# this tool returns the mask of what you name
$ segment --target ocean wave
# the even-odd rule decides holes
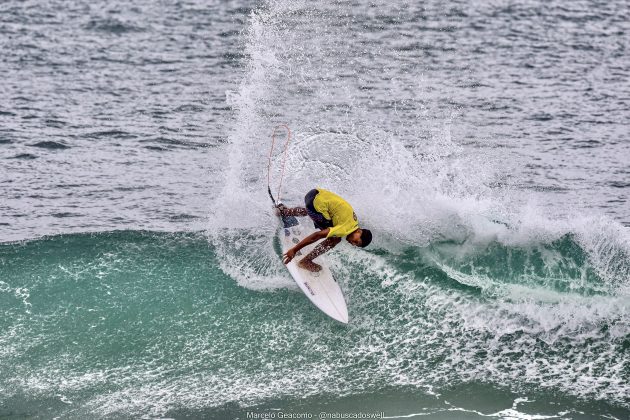
[[[225,242],[255,243],[270,249],[279,270],[269,278],[270,287],[252,287],[224,269],[227,264],[204,234],[124,231],[53,236],[24,242],[5,243],[0,246],[1,275],[0,293],[3,402],[36,400],[57,394],[73,404],[61,404],[69,417],[159,415],[183,409],[208,411],[235,404],[243,407],[266,403],[269,399],[314,395],[358,395],[381,390],[384,384],[440,394],[457,384],[487,383],[525,393],[546,389],[570,398],[593,398],[627,408],[628,382],[623,380],[627,363],[630,312],[627,297],[602,283],[595,273],[575,289],[567,287],[571,273],[562,282],[534,282],[517,263],[508,271],[497,268],[510,253],[515,261],[526,251],[491,245],[472,256],[468,265],[461,256],[453,260],[454,243],[408,248],[398,255],[382,250],[371,252],[345,247],[331,253],[328,260],[347,297],[351,324],[341,327],[316,310],[293,284],[267,234],[256,236],[247,230],[223,235]],[[582,251],[571,237],[540,246],[576,265]],[[469,286],[445,268],[449,263],[459,270],[486,270],[484,282],[492,275],[492,288],[482,281]],[[266,273],[269,268],[253,257],[244,272]],[[564,265],[554,262],[547,270]],[[533,265],[546,261],[531,259]]]

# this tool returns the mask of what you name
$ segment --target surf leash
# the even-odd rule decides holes
[[[271,199],[275,207],[278,207],[281,203],[280,199],[281,197],[281,192],[282,184],[285,168],[288,146],[289,142],[291,138],[291,131],[287,124],[280,124],[275,127],[273,131],[272,138],[271,146],[268,159],[268,192]],[[276,140],[276,135],[279,129],[285,129],[287,133],[287,139],[284,146],[282,164],[279,185],[278,183],[277,201],[274,197],[271,190],[271,162]]]

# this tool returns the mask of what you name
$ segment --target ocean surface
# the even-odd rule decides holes
[[[267,1],[8,1],[0,5],[0,419],[71,419],[245,419],[370,414],[399,419],[575,419],[630,418],[630,6],[626,0],[346,1],[271,0]],[[312,306],[294,283],[279,258],[278,223],[267,195],[267,165],[272,132],[279,123],[291,127],[284,174],[282,146],[271,155],[271,182],[287,205],[298,205],[315,185],[337,192],[352,204],[361,224],[374,232],[373,245],[363,250],[342,243],[327,257],[348,301],[350,324],[338,324]]]

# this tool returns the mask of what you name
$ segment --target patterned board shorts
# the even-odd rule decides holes
[[[332,227],[333,225],[332,221],[327,219],[320,213],[316,210],[313,203],[315,198],[319,192],[315,188],[306,194],[305,199],[305,205],[307,212],[309,216],[313,221],[315,227],[321,230]]]

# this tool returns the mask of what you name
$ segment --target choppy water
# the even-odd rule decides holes
[[[630,56],[627,50],[630,10],[625,2],[555,2],[308,2],[304,1],[135,3],[4,2],[0,6],[0,169],[0,313],[0,416],[11,418],[246,418],[246,411],[384,411],[389,418],[475,418],[627,418],[630,413],[630,137]],[[329,257],[348,300],[351,324],[342,327],[315,310],[298,291],[277,256],[276,223],[266,196],[266,160],[271,132],[281,122],[294,129],[284,182],[284,201],[295,204],[315,184],[343,194],[354,206],[361,222],[375,232],[374,245],[364,251],[341,246]]]

